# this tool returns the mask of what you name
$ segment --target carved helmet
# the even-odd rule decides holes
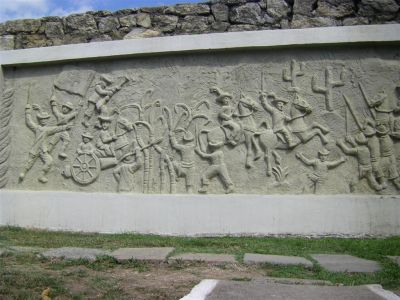
[[[93,136],[88,132],[83,132],[82,135],[82,137],[85,137],[91,140],[92,138],[93,140]]]
[[[216,102],[218,103],[222,103],[222,99],[226,98],[233,99],[233,96],[230,94],[222,91],[218,88],[216,87],[214,87],[210,89],[210,92],[213,93],[217,95]]]
[[[107,75],[103,74],[100,76],[100,79],[108,84],[111,84],[112,82],[112,81]]]
[[[271,99],[271,103],[274,105],[279,102],[281,102],[286,105],[288,102],[289,101],[283,98],[277,98],[276,94],[272,92],[273,93],[268,94],[267,98]]]
[[[318,152],[319,155],[321,155],[325,156],[329,155],[330,151],[325,148],[324,148],[319,151]]]
[[[363,133],[362,132],[358,133],[355,137],[355,141],[359,144],[365,144],[367,143],[367,139]]]
[[[190,142],[194,140],[194,136],[190,131],[186,130],[184,135],[183,136],[183,140],[187,142]]]
[[[66,107],[70,109],[71,110],[73,110],[74,107],[71,102],[68,101],[68,102],[62,104],[63,107]]]
[[[136,152],[135,152],[130,151],[126,153],[121,156],[118,161],[119,162],[123,161],[124,159],[131,156],[135,156],[136,154]]]
[[[51,116],[46,112],[41,111],[41,112],[38,113],[37,116],[38,119],[49,119]]]
[[[101,115],[97,118],[101,121],[110,122],[112,121],[112,117],[103,115]]]

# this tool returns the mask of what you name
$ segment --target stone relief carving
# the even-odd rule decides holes
[[[268,72],[268,65],[264,65],[255,72],[244,65],[233,68],[231,72],[219,71],[219,66],[199,68],[196,74],[186,73],[167,62],[162,78],[154,79],[146,75],[145,68],[137,72],[76,69],[64,69],[50,79],[49,91],[44,98],[32,97],[29,87],[24,114],[26,126],[30,131],[31,143],[24,151],[26,159],[16,164],[20,168],[17,176],[20,187],[27,180],[37,179],[43,189],[55,178],[65,186],[75,186],[79,190],[110,189],[117,192],[168,193],[211,193],[257,192],[336,193],[330,187],[331,182],[340,181],[339,191],[350,192],[356,191],[382,193],[400,191],[400,178],[398,170],[399,155],[397,145],[400,135],[399,100],[387,95],[388,84],[373,95],[374,90],[364,88],[361,75],[358,84],[345,85],[345,70],[342,63],[321,65],[318,71],[309,72],[313,65],[292,59],[287,69],[279,66],[272,72]],[[332,112],[346,122],[344,131],[327,121]],[[6,184],[7,160],[2,153],[0,164],[0,183]],[[5,91],[2,100],[2,107],[11,109],[12,91]],[[0,151],[7,152],[7,133],[0,130]],[[324,86],[319,86],[317,75],[324,71]],[[313,93],[325,95],[325,103],[321,104],[318,96]],[[248,82],[233,85],[226,82],[239,80]],[[336,87],[347,87],[343,92],[340,88],[333,92]],[[341,79],[334,81],[335,72]],[[6,124],[10,121],[2,118],[2,122]]]

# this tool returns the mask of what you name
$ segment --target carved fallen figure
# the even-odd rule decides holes
[[[23,171],[19,174],[19,180],[23,181],[27,172],[31,169],[38,158],[43,162],[42,175],[38,179],[41,183],[45,183],[49,180],[46,176],[53,165],[53,159],[50,153],[51,147],[49,140],[52,135],[69,130],[72,126],[72,124],[52,126],[47,124],[51,116],[46,112],[41,111],[39,106],[35,104],[31,106],[28,102],[25,108],[25,118],[27,127],[35,133],[35,139],[28,156],[28,160],[25,162]],[[37,119],[37,123],[33,120],[32,113],[32,109],[40,111],[36,114]]]
[[[203,149],[203,145],[200,134],[198,137],[198,146],[195,150],[198,155],[202,158],[209,160],[211,164],[206,170],[201,177],[201,188],[199,189],[199,193],[207,193],[209,184],[211,179],[218,176],[225,188],[225,193],[233,193],[235,189],[233,182],[230,178],[228,170],[224,160],[224,153],[222,149],[225,143],[220,142],[216,143],[208,142],[208,148],[210,151],[210,153],[205,152]]]
[[[107,76],[103,74],[100,77],[98,82],[96,83],[94,91],[87,101],[87,107],[84,114],[84,121],[81,123],[86,127],[90,126],[89,122],[93,115],[95,111],[101,114],[108,114],[107,106],[106,106],[115,93],[116,93],[130,80],[125,76],[119,84],[115,84],[112,79]]]
[[[141,150],[137,146],[133,152],[129,152],[121,156],[116,167],[113,171],[113,174],[118,184],[117,189],[118,192],[131,192],[134,190],[134,186],[135,174],[138,170],[142,168],[143,162],[141,156]]]
[[[176,174],[176,178],[185,178],[186,186],[186,192],[193,193],[194,186],[196,177],[195,152],[196,145],[194,136],[191,132],[184,129],[180,129],[183,131],[182,143],[178,143],[175,133],[176,132],[170,131],[169,135],[172,148],[176,150],[180,153],[182,161],[178,162],[174,160],[173,163],[174,169]],[[178,129],[175,131],[179,131],[179,127]]]
[[[296,158],[302,161],[306,166],[313,166],[314,172],[307,175],[311,182],[311,189],[314,194],[321,192],[323,184],[326,182],[328,173],[329,170],[337,167],[348,159],[344,158],[346,157],[341,157],[340,159],[332,161],[327,160],[330,153],[327,149],[324,148],[318,152],[318,159],[311,159],[307,158],[304,154],[300,153],[296,153]]]
[[[346,142],[352,146],[350,148],[342,139],[337,141],[337,144],[345,154],[355,156],[357,159],[359,166],[359,178],[360,180],[364,178],[366,179],[370,187],[377,191],[379,191],[383,189],[382,185],[377,182],[373,174],[371,162],[370,151],[367,145],[368,141],[363,132],[356,135],[355,139],[349,136],[346,138]]]
[[[71,102],[66,102],[61,104],[61,111],[59,108],[55,96],[52,96],[50,102],[52,109],[52,111],[57,120],[57,125],[67,125],[76,118],[78,114],[78,110],[75,110]],[[63,159],[67,158],[67,154],[65,152],[68,145],[71,139],[69,134],[67,131],[65,131],[58,133],[53,136],[50,143],[53,148],[60,140],[62,143],[61,148],[58,156]]]

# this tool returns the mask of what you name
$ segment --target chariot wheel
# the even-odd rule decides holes
[[[71,174],[74,180],[78,183],[84,185],[89,184],[95,181],[99,175],[101,170],[99,158],[93,153],[81,153],[76,156],[73,161],[71,169]]]

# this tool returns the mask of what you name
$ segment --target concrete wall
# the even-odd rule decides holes
[[[400,196],[380,196],[332,195],[323,197],[312,195],[276,195],[272,196],[252,195],[160,195],[92,193],[46,192],[27,192],[2,190],[0,194],[0,225],[7,225],[57,230],[112,233],[131,232],[150,234],[189,236],[202,235],[210,236],[217,235],[283,235],[352,237],[357,236],[383,236],[400,235]]]
[[[168,6],[145,8],[129,8],[114,12],[106,11],[89,12],[62,17],[52,16],[38,19],[10,21],[0,24],[0,48],[5,50],[52,46],[60,45],[159,36],[234,31],[301,28],[314,27],[363,25],[373,24],[399,23],[400,19],[399,6],[400,0],[214,0],[200,4],[184,4],[173,6]]]

